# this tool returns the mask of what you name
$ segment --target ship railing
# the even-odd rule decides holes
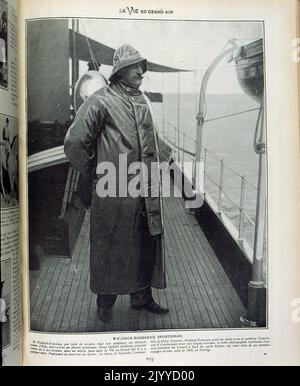
[[[238,171],[222,158],[217,155],[211,150],[206,148],[202,148],[202,153],[204,156],[203,184],[202,189],[206,202],[221,220],[228,231],[250,261],[253,259],[254,238],[248,235],[254,235],[256,223],[253,217],[246,207],[246,193],[249,188],[255,191],[256,198],[258,188],[254,182],[249,178]],[[172,147],[174,152],[173,157],[186,176],[195,187],[195,182],[193,178],[196,161],[196,153],[190,150],[192,146],[187,146],[187,138],[196,144],[196,140],[182,131],[174,128],[176,133],[175,138],[169,138],[165,133],[163,136],[165,141]],[[239,181],[240,190],[234,198],[229,190],[225,180],[225,175],[229,170]],[[225,204],[226,200],[238,211],[238,220],[234,223],[226,213]],[[210,172],[209,161],[213,161],[215,173]],[[185,169],[187,160],[193,165],[190,170]],[[215,187],[214,198],[211,186]],[[247,222],[249,231],[246,232]],[[219,178],[215,177],[219,175]]]
[[[235,239],[242,249],[243,248],[251,260],[254,244],[254,239],[248,238],[245,231],[247,222],[252,229],[253,227],[253,232],[250,232],[253,236],[256,225],[255,218],[252,218],[251,214],[246,207],[246,193],[250,187],[254,192],[254,196],[256,197],[258,188],[247,176],[243,175],[223,159],[216,155],[210,149],[203,149],[204,155],[204,194],[209,197],[209,201],[215,201],[216,213],[228,224],[228,219],[236,230],[232,229],[232,233],[234,233]],[[225,186],[225,176],[226,170],[227,170],[239,179],[240,192],[234,198],[228,191]],[[239,215],[238,218],[237,226],[233,225],[232,221],[229,220],[226,215],[226,210],[224,210],[224,205],[226,198],[232,206],[237,210]],[[208,163],[208,159],[209,157],[215,161],[215,165],[219,168],[219,180],[216,181],[215,177],[209,172]],[[208,181],[217,189],[217,200],[213,200],[211,195],[209,194]]]

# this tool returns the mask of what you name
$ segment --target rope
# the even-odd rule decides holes
[[[205,123],[218,120],[230,117],[239,115],[244,114],[250,112],[256,111],[260,109],[261,108],[255,108],[251,109],[239,112],[226,115],[210,119],[204,121],[204,123]]]
[[[175,143],[171,141],[168,137],[164,135],[165,140],[169,143],[174,147],[179,150],[184,152],[184,153],[188,154],[193,157],[195,157],[196,154],[195,153],[185,149],[179,146]]]
[[[260,107],[256,108],[255,108],[239,112],[226,115],[210,119],[204,121],[204,123],[207,123],[213,121],[219,120],[230,117],[244,114],[249,112],[253,112],[261,109],[260,108]],[[178,130],[182,133],[186,134],[187,136],[188,137],[194,141],[196,140],[191,136],[185,133],[181,130]],[[172,126],[170,122],[167,121],[166,123],[171,126]]]
[[[95,69],[97,65],[97,61],[92,49],[89,39],[86,34],[85,28],[82,20],[81,23],[84,35],[85,36],[89,51],[91,59],[94,65],[94,67]]]
[[[195,142],[196,142],[196,139],[192,136],[182,130],[179,129],[179,132],[186,135],[186,137],[190,139]],[[170,122],[169,121],[165,121],[165,125],[166,123],[167,127],[172,127],[172,129],[174,125]],[[175,126],[174,129],[177,129]]]

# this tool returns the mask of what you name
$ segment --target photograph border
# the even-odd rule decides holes
[[[267,248],[266,271],[266,275],[267,283],[269,284],[270,271],[269,241],[270,243],[269,230],[269,174],[268,129],[268,114],[267,101],[268,95],[266,91],[267,76],[266,49],[266,29],[265,20],[261,19],[245,20],[228,19],[224,20],[216,19],[180,19],[148,18],[144,18],[106,17],[75,17],[77,20],[107,20],[124,21],[171,22],[198,22],[221,23],[262,23],[264,56],[264,107],[267,149],[266,154],[266,190],[267,194],[266,201],[267,212],[266,219]],[[72,336],[93,335],[136,334],[155,333],[174,333],[175,331],[182,332],[205,332],[234,331],[270,331],[270,322],[269,318],[270,312],[270,290],[268,285],[266,291],[266,327],[253,327],[243,326],[236,328],[224,328],[220,327],[216,328],[180,329],[164,329],[128,331],[115,331],[69,332],[51,332],[35,330],[31,330],[31,314],[30,309],[31,299],[30,295],[29,258],[29,239],[27,236],[27,254],[26,259],[28,268],[26,273],[27,279],[27,293],[29,294],[28,307],[28,320],[29,332],[35,335],[43,335],[64,336],[68,335]],[[62,20],[70,20],[74,17],[70,16],[68,17],[45,17],[25,19],[25,73],[26,77],[25,82],[25,88],[28,92],[27,86],[27,76],[28,54],[28,34],[28,23],[35,21]],[[26,160],[28,160],[28,100],[26,91],[25,114],[26,129],[25,133],[26,137]],[[28,175],[29,175],[28,163],[26,163],[26,213],[29,214]],[[27,227],[29,230],[29,215],[26,222]]]

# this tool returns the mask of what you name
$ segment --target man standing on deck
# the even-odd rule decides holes
[[[143,162],[150,178],[151,165],[158,162],[157,138],[149,102],[139,88],[142,83],[143,75],[147,70],[147,61],[131,45],[125,44],[114,53],[112,72],[109,85],[96,92],[81,106],[74,121],[67,134],[65,141],[65,152],[71,164],[85,176],[93,181],[91,209],[90,234],[91,251],[90,258],[90,282],[92,292],[97,293],[97,305],[98,317],[105,322],[111,320],[113,307],[118,295],[130,294],[132,308],[138,310],[145,309],[152,313],[163,314],[170,311],[155,302],[152,295],[152,287],[162,289],[166,288],[164,262],[162,212],[159,177],[159,172],[156,180],[148,179],[153,186],[147,186],[147,192],[156,190],[159,194],[134,197],[123,192],[130,190],[130,184],[137,175],[127,173],[129,165]],[[116,196],[105,196],[99,183],[106,174],[101,166],[104,162],[114,165],[116,178],[121,177],[116,183]]]

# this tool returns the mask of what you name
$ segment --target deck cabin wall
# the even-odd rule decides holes
[[[58,20],[38,20],[28,23],[27,31],[28,53],[27,71],[28,81],[28,121],[48,121],[52,122],[57,121],[63,124],[70,119],[70,102],[69,79],[69,63],[70,51],[68,19]],[[30,42],[34,42],[34,45],[30,46]]]

